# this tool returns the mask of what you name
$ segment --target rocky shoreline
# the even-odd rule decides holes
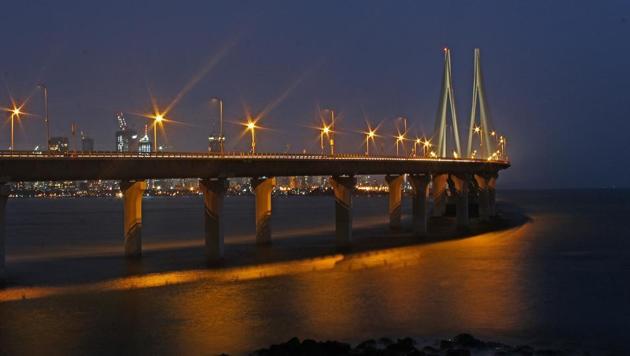
[[[460,334],[450,339],[444,340],[437,340],[430,344],[420,345],[412,338],[407,337],[394,341],[388,338],[366,340],[353,347],[349,344],[337,341],[317,341],[309,339],[301,340],[295,337],[284,343],[272,345],[268,347],[254,351],[251,355],[258,356],[276,356],[301,355],[305,356],[318,355],[359,355],[382,356],[445,356],[506,355],[522,356],[551,355],[589,355],[589,353],[573,350],[537,349],[528,345],[512,346],[497,342],[480,340],[469,334]]]

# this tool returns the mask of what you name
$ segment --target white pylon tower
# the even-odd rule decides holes
[[[455,101],[452,84],[451,61],[450,49],[446,48],[444,50],[445,61],[441,97],[437,114],[433,141],[436,142],[436,153],[438,157],[448,157],[447,140],[448,134],[447,115],[450,108],[451,114],[452,133],[455,143],[455,149],[453,153],[453,157],[461,157],[461,153],[460,140],[458,128]]]
[[[474,134],[477,133],[480,135],[480,144],[479,157],[486,159],[490,158],[495,151],[495,137],[491,137],[492,133],[492,129],[489,125],[488,109],[483,88],[483,80],[480,63],[480,51],[477,47],[474,51],[474,72],[473,87],[472,106],[470,120],[470,125],[468,135],[467,149],[466,153],[469,158],[473,158],[473,142]],[[477,101],[479,104],[479,122],[477,125]]]

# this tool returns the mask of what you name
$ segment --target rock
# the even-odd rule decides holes
[[[301,348],[300,340],[295,337],[285,343],[279,344],[270,345],[269,349],[263,349],[256,352],[257,355],[281,356],[288,355],[293,355],[299,353]]]
[[[534,349],[531,347],[527,345],[520,345],[513,349],[512,352],[513,355],[526,356],[532,356],[534,353]]]
[[[457,345],[467,348],[483,348],[487,345],[482,341],[469,334],[464,333],[462,334],[457,335],[453,338],[453,342]]]
[[[297,338],[294,337],[285,343],[281,344],[272,345],[267,349],[261,349],[256,351],[253,355],[266,356],[286,356],[301,355],[305,356],[326,355],[349,355],[351,349],[350,345],[335,341],[318,342],[313,340],[305,340],[302,342]]]
[[[539,356],[557,356],[566,355],[566,353],[562,351],[556,350],[543,349],[539,350],[534,351],[534,355]]]
[[[395,343],[388,345],[384,350],[386,355],[414,355],[420,353],[415,347],[415,341],[410,338],[403,338],[405,339],[400,339]]]
[[[364,341],[357,345],[355,349],[361,350],[362,349],[375,349],[377,348],[377,344],[376,340],[372,339],[370,339],[365,341]]]
[[[301,348],[302,354],[310,355],[314,355],[318,353],[319,351],[319,344],[317,341],[310,339],[306,339],[302,341]]]
[[[452,341],[448,340],[441,340],[440,343],[440,348],[441,350],[450,349],[454,347],[454,343]]]
[[[439,350],[431,346],[426,346],[421,350],[425,353],[429,355],[434,354],[439,354]]]
[[[364,341],[353,348],[348,344],[336,341],[329,341],[321,342],[310,339],[301,340],[295,337],[284,343],[272,345],[265,349],[260,349],[252,353],[252,355],[265,356],[313,356],[322,355],[343,356],[347,355],[358,356],[472,356],[471,350],[480,355],[511,356],[539,356],[582,355],[588,355],[588,353],[580,353],[576,351],[544,349],[535,351],[531,346],[523,345],[515,347],[495,342],[484,342],[469,334],[459,334],[451,340],[439,340],[440,349],[430,346],[424,346],[421,351],[417,349],[415,340],[410,337],[399,339],[395,342],[388,338],[384,337],[377,340],[371,339]]]
[[[351,347],[350,345],[345,343],[334,341],[327,341],[320,344],[320,348],[323,352],[319,355],[347,355],[350,353]]]
[[[379,339],[379,343],[384,346],[388,346],[394,342],[390,339],[386,337],[383,337]]]
[[[471,356],[471,352],[467,349],[450,349],[446,352],[446,356]]]

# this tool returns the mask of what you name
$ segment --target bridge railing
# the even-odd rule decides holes
[[[106,151],[93,151],[89,152],[79,151],[57,152],[59,151],[34,151],[0,150],[0,159],[4,158],[17,159],[23,158],[36,159],[54,159],[58,158],[71,159],[88,159],[101,158],[124,159],[132,158],[137,159],[253,159],[283,159],[306,160],[354,160],[377,161],[445,161],[468,162],[483,162],[510,163],[506,160],[496,160],[461,158],[443,158],[439,157],[431,158],[424,157],[402,156],[378,155],[378,156],[350,153],[341,153],[333,155],[327,154],[281,153],[268,152],[260,153],[238,152],[227,152],[223,153],[213,152],[128,152]]]

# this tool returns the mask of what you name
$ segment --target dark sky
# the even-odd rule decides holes
[[[167,125],[168,143],[177,150],[205,150],[212,111],[208,101],[213,95],[225,99],[226,121],[242,121],[245,105],[255,112],[272,108],[259,124],[270,129],[258,133],[259,151],[306,150],[318,152],[318,132],[307,127],[317,125],[317,107],[333,107],[340,113],[338,147],[341,152],[362,152],[362,136],[355,131],[365,130],[365,117],[374,124],[383,121],[381,135],[392,135],[395,116],[407,116],[413,132],[432,133],[439,96],[444,46],[452,48],[454,84],[461,127],[467,126],[471,100],[473,48],[480,47],[486,90],[495,128],[509,139],[509,155],[514,165],[500,179],[504,187],[549,188],[630,186],[630,2],[626,1],[260,1],[198,1],[97,2],[33,1],[3,1],[0,16],[0,69],[3,83],[0,100],[7,107],[10,93],[21,100],[31,96],[26,111],[41,114],[41,98],[35,84],[45,82],[49,89],[53,135],[69,135],[72,121],[96,140],[97,149],[114,150],[115,112],[150,112],[150,91],[162,108],[167,106],[180,92],[186,92],[167,116],[187,125]],[[30,149],[46,140],[42,117],[25,118],[16,138],[17,149]],[[228,147],[235,150],[247,149],[248,139],[237,140],[241,127],[227,123]],[[0,131],[0,146],[8,147],[9,129],[6,123]],[[147,119],[129,114],[128,120],[141,130]],[[380,139],[391,150],[393,138]]]

